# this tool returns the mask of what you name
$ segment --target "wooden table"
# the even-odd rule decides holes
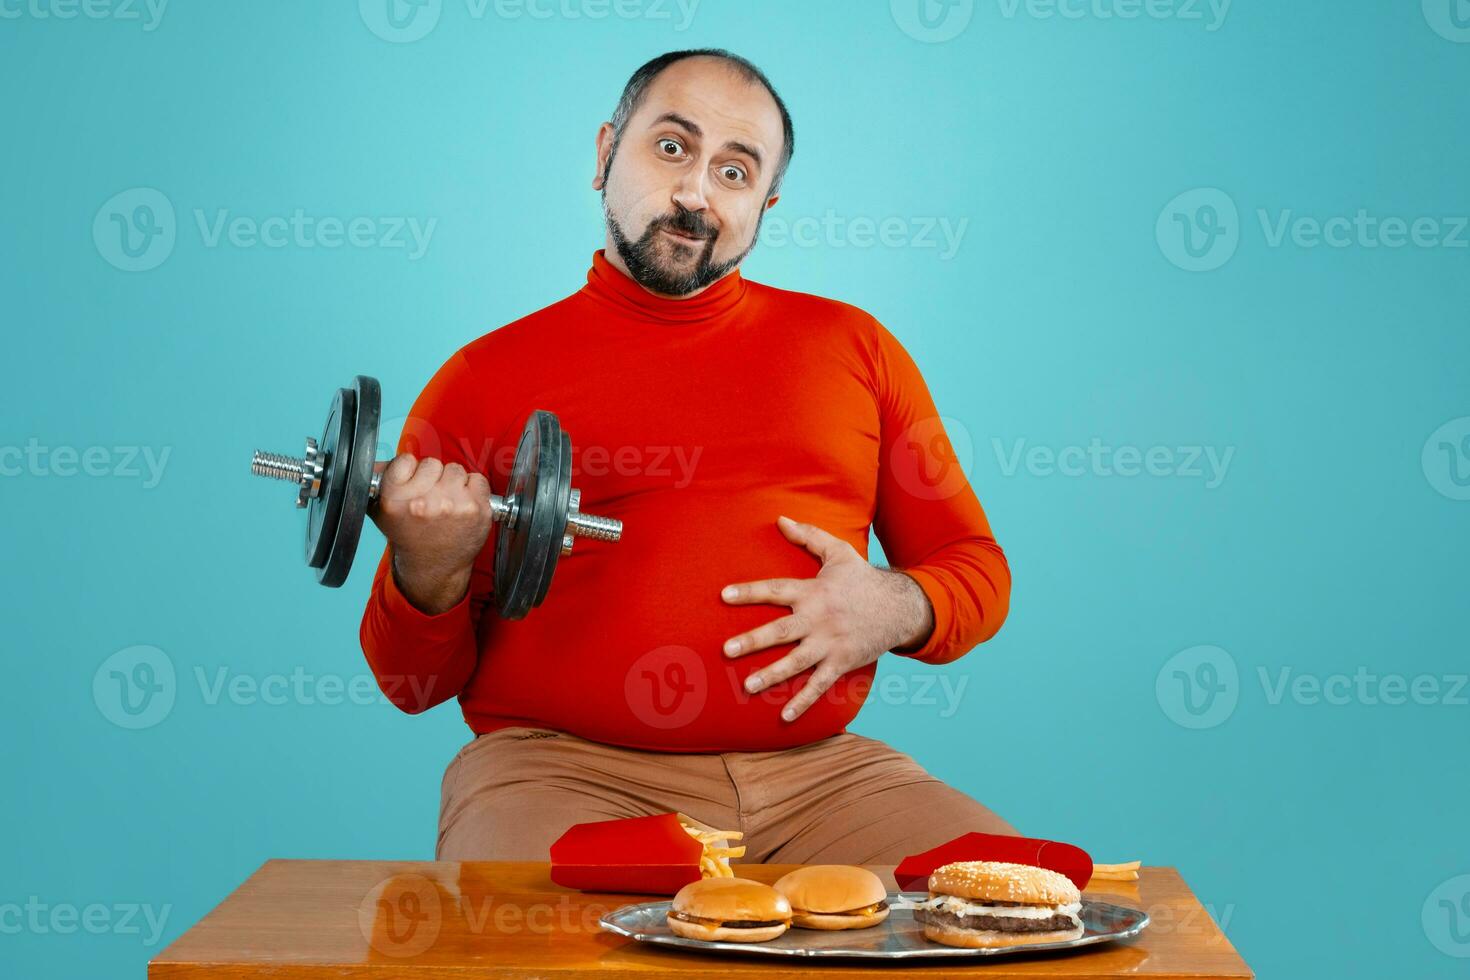
[[[605,911],[630,902],[659,898],[574,892],[551,883],[545,863],[476,863],[295,861],[273,860],[263,865],[238,889],[148,965],[152,980],[192,978],[402,978],[575,977],[637,977],[658,973],[705,977],[759,974],[764,977],[867,977],[912,974],[932,978],[982,975],[988,978],[1054,977],[1251,978],[1252,973],[1173,868],[1145,868],[1137,883],[1098,883],[1086,895],[1148,911],[1154,921],[1138,939],[1064,953],[988,958],[971,966],[936,960],[907,969],[899,964],[867,965],[697,954],[639,944],[600,929],[596,922]],[[771,883],[793,866],[740,865],[739,874]],[[892,868],[874,868],[893,889]]]

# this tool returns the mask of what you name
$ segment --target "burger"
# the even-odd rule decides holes
[[[790,872],[775,882],[774,888],[786,898],[792,910],[792,924],[798,927],[822,930],[860,929],[878,925],[889,916],[886,887],[875,874],[861,867],[838,865],[812,865]]]
[[[769,885],[747,879],[718,877],[701,879],[684,886],[674,897],[666,919],[671,929],[678,936],[705,941],[762,942],[774,939],[785,933],[791,924],[792,910],[786,898]]]
[[[930,899],[914,906],[914,918],[922,924],[926,938],[950,946],[973,948],[996,948],[1066,941],[1082,937],[1080,894],[1073,882],[1059,873],[1033,866],[996,862],[957,862],[937,868],[928,879]]]

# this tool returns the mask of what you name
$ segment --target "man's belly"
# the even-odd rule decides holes
[[[666,751],[746,751],[802,745],[842,731],[859,710],[873,679],[873,666],[845,675],[794,723],[781,720],[780,710],[809,677],[810,671],[751,696],[743,690],[747,675],[789,653],[790,644],[731,659],[721,652],[726,639],[790,613],[785,606],[731,606],[719,597],[729,583],[779,577],[810,579],[821,569],[818,560],[785,539],[774,524],[780,513],[828,526],[866,553],[866,514],[847,514],[824,497],[807,501],[789,492],[778,495],[753,494],[712,509],[707,497],[699,514],[680,513],[677,496],[657,495],[611,502],[611,516],[623,517],[628,531],[617,545],[583,542],[559,564],[547,601],[525,620],[482,623],[480,665],[461,699],[470,727],[483,732],[512,723],[542,725],[606,743]]]

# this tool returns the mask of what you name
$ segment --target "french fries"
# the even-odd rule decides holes
[[[1139,870],[1141,862],[1137,860],[1119,864],[1094,864],[1092,880],[1111,881],[1139,881]]]
[[[747,851],[744,845],[734,847],[726,846],[730,840],[743,840],[743,832],[716,830],[692,823],[680,814],[679,821],[682,828],[702,846],[699,864],[701,876],[706,878],[717,877],[733,878],[734,874],[729,864],[730,858],[743,857]]]

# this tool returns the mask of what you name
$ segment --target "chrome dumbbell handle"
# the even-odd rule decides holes
[[[588,514],[580,513],[580,490],[573,489],[571,493],[566,531],[563,541],[563,553],[571,549],[569,539],[578,536],[596,540],[614,542],[620,540],[623,524],[621,520]],[[514,528],[518,510],[515,501],[491,492],[489,496],[492,512],[492,521]],[[380,493],[382,475],[391,461],[378,460],[374,462],[373,474],[369,489],[369,501],[376,501]],[[281,479],[291,478],[282,475]]]

